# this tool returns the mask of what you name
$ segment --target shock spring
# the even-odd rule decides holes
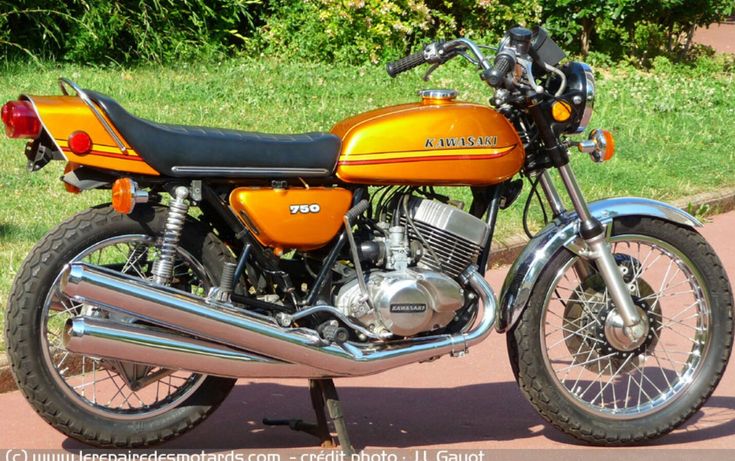
[[[188,188],[179,185],[174,191],[174,196],[169,205],[169,209],[162,238],[159,257],[154,263],[152,269],[153,279],[157,284],[167,285],[172,281],[176,251],[185,222],[189,206],[187,199],[188,195]]]

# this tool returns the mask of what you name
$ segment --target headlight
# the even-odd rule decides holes
[[[561,68],[567,77],[567,86],[564,96],[573,103],[574,111],[573,121],[566,131],[573,134],[582,133],[587,127],[592,115],[596,92],[594,74],[591,67],[585,63],[579,62],[570,62]]]

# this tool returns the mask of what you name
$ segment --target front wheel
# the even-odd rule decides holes
[[[733,337],[733,299],[727,276],[719,259],[706,241],[693,229],[660,220],[642,217],[630,217],[614,221],[609,243],[635,303],[649,325],[646,340],[634,350],[620,350],[615,340],[614,307],[603,282],[593,265],[566,250],[556,253],[541,274],[519,323],[508,335],[509,351],[522,391],[543,417],[557,428],[581,440],[600,445],[636,444],[668,433],[696,412],[713,392],[723,373],[730,354]]]

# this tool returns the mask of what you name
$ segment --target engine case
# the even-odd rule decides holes
[[[403,271],[381,272],[373,272],[368,275],[367,284],[370,298],[378,315],[362,299],[362,294],[357,279],[344,285],[337,295],[336,306],[347,315],[355,318],[367,326],[373,325],[376,331],[387,330],[395,335],[408,337],[422,332],[435,330],[445,326],[453,319],[455,312],[464,305],[464,291],[456,281],[441,273],[419,269],[408,269]]]

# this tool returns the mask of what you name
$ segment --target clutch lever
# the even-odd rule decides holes
[[[464,58],[475,66],[479,66],[479,61],[470,57],[466,52],[466,48],[460,43],[447,47],[445,43],[439,42],[437,47],[430,51],[430,57],[428,62],[433,62],[431,66],[422,77],[424,81],[429,81],[431,75],[437,68],[455,57],[460,56]]]
[[[430,80],[430,76],[440,65],[440,63],[435,63],[430,66],[430,67],[423,76],[422,79],[427,82]]]

